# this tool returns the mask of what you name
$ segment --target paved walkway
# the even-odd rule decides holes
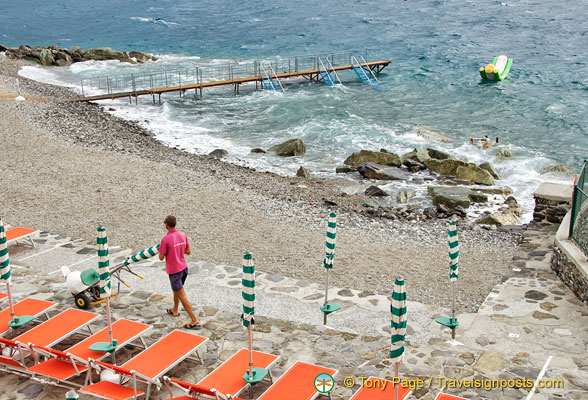
[[[439,306],[408,302],[409,318],[405,360],[400,366],[400,375],[424,386],[415,390],[413,398],[431,400],[445,383],[445,392],[458,394],[469,399],[524,399],[529,388],[483,389],[462,387],[469,378],[489,384],[496,379],[526,379],[533,383],[549,356],[553,357],[544,378],[563,379],[563,389],[539,389],[532,399],[586,399],[588,391],[588,362],[586,356],[588,341],[588,311],[558,279],[549,267],[554,229],[532,226],[524,232],[524,240],[512,263],[512,275],[490,293],[477,314],[460,314],[456,342],[449,342],[450,332],[435,323],[433,319],[448,312]],[[281,355],[281,359],[273,372],[277,377],[296,360],[308,361],[339,369],[333,398],[348,399],[357,388],[361,377],[372,375],[385,378],[393,377],[393,367],[387,358],[389,346],[389,300],[384,296],[349,289],[331,288],[329,300],[343,306],[341,310],[329,317],[329,327],[324,327],[319,309],[324,297],[324,286],[258,272],[257,279],[256,326],[254,337],[254,348]],[[239,323],[240,307],[240,268],[236,266],[219,266],[201,262],[190,263],[187,291],[204,324],[200,334],[210,339],[204,352],[204,365],[183,362],[168,374],[190,382],[198,381],[238,349],[247,346],[246,336]],[[24,245],[10,246],[10,255],[14,270],[14,298],[30,296],[61,302],[62,308],[73,306],[73,298],[66,288],[60,270],[62,265],[81,270],[96,266],[96,246],[90,241],[69,239],[43,233],[36,239],[37,249]],[[132,270],[145,277],[144,281],[126,273],[123,277],[132,288],[122,287],[122,294],[112,302],[115,318],[129,318],[153,324],[156,330],[146,341],[152,342],[173,328],[179,328],[188,318],[174,318],[164,314],[172,299],[163,264],[157,260],[149,260],[135,266]],[[0,372],[0,394],[2,398],[16,394],[16,398],[64,398],[65,390]],[[112,266],[132,253],[127,249],[110,248]],[[125,360],[138,350],[123,350],[118,360]],[[344,386],[345,377],[353,377],[356,383],[351,389]],[[155,393],[154,398],[167,398],[165,393]],[[264,386],[257,386],[254,394],[260,394]],[[407,295],[410,300],[410,283],[407,281]]]

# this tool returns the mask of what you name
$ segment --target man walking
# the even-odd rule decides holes
[[[170,215],[165,218],[164,224],[168,232],[162,239],[159,250],[159,259],[166,262],[166,271],[169,277],[174,296],[174,307],[165,311],[172,316],[179,316],[179,303],[181,302],[183,307],[188,313],[191,319],[190,323],[186,324],[183,328],[190,329],[200,329],[201,326],[193,311],[190,303],[183,288],[188,272],[187,263],[183,254],[190,255],[191,251],[186,235],[182,232],[175,230],[176,218]]]

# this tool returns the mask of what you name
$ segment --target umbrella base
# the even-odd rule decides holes
[[[108,342],[99,342],[92,344],[89,348],[90,350],[95,351],[103,352],[112,353],[116,350],[117,344],[117,340],[113,340],[113,342],[112,343]]]
[[[252,386],[262,381],[268,375],[269,371],[268,369],[258,368],[254,368],[252,369],[252,373],[251,377],[248,370],[243,377],[244,381]]]
[[[341,307],[340,305],[332,303],[325,304],[323,304],[320,308],[323,313],[328,314],[332,313],[340,309]]]
[[[28,323],[32,321],[35,318],[32,316],[25,315],[17,317],[16,317],[12,320],[8,322],[9,327],[13,329],[15,329],[19,328]]]
[[[438,317],[435,321],[440,324],[449,328],[454,329],[458,326],[458,322],[457,318],[442,317]]]

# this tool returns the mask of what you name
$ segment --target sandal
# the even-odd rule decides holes
[[[202,326],[198,323],[191,325],[193,324],[189,323],[183,326],[185,327],[183,328],[188,329],[201,329]]]
[[[175,317],[179,316],[179,311],[178,314],[174,314],[171,309],[166,309],[166,313]]]

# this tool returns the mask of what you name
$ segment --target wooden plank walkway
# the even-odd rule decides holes
[[[160,95],[164,93],[177,91],[184,92],[188,90],[200,90],[202,96],[202,89],[212,87],[226,85],[234,85],[237,92],[240,84],[252,82],[261,82],[261,76],[254,76],[217,81],[189,84],[178,86],[149,89],[125,92],[98,95],[85,97],[77,99],[72,99],[73,102],[86,102],[111,99],[139,97],[143,95]],[[289,71],[276,74],[279,79],[286,79],[294,77],[304,77],[310,80],[319,80],[319,69],[311,69],[300,71]],[[381,60],[362,63],[363,68],[368,68],[375,72],[376,74],[389,65],[391,61]],[[353,69],[352,64],[337,66],[332,67],[336,71],[349,70]]]

